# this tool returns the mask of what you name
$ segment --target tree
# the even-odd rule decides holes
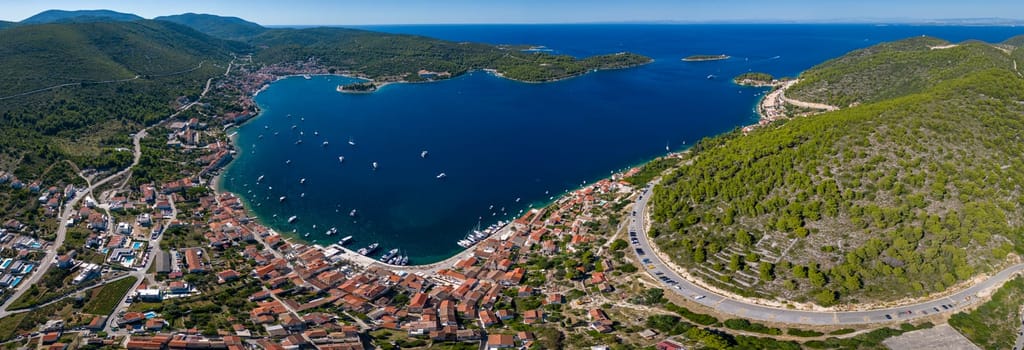
[[[774,278],[773,270],[774,268],[772,264],[767,262],[763,262],[759,264],[759,271],[760,279],[765,282],[771,282]]]
[[[610,248],[613,251],[618,251],[628,247],[628,243],[625,240],[621,239],[616,239],[611,243]]]
[[[814,295],[819,304],[823,306],[829,306],[835,303],[837,298],[837,293],[829,290],[822,290]]]
[[[739,270],[743,267],[742,262],[738,254],[733,254],[730,258],[729,266],[729,270],[734,272]]]

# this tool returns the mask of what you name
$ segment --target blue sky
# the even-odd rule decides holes
[[[648,22],[667,21],[700,22],[735,21],[762,22],[802,21],[806,22],[857,21],[868,19],[908,20],[987,17],[1024,18],[1024,1],[1020,0],[698,0],[377,0],[184,0],[166,1],[144,0],[0,0],[0,20],[17,21],[47,9],[106,9],[134,13],[147,18],[163,15],[191,12],[236,16],[267,25],[332,24],[342,25],[452,23],[566,23],[589,22]]]

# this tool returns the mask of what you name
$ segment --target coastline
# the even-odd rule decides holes
[[[211,181],[211,188],[216,195],[227,193],[240,200],[247,215],[256,219],[256,222],[289,243],[298,243],[321,248],[325,248],[322,244],[300,234],[278,229],[273,226],[270,219],[257,214],[252,205],[242,194],[229,191],[223,183],[226,179],[223,175],[236,163],[237,157],[222,167],[216,176]],[[552,199],[544,198],[538,201],[523,203],[524,214],[532,210],[543,209],[588,186],[634,168],[642,166],[660,158],[676,156],[688,152],[692,145],[688,145],[684,148],[651,158],[637,161],[618,169],[611,173],[589,178],[566,189],[562,193],[552,192]],[[312,74],[294,73],[276,76],[273,80],[262,85],[248,96],[256,112],[251,118],[224,130],[227,134],[232,147],[237,150],[239,146],[237,131],[231,132],[230,128],[238,128],[262,116],[265,110],[256,102],[256,98],[272,84],[285,79],[306,76],[335,76],[370,81],[374,80],[358,75],[337,73],[331,74]],[[576,78],[593,72],[633,68],[652,63],[653,59],[645,63],[615,68],[589,70],[575,75],[548,81],[523,81],[506,77],[495,69],[477,69],[446,79],[423,81],[387,81],[379,82],[378,90],[391,84],[420,83],[434,83],[456,78],[479,71],[483,71],[495,76],[517,82],[534,84],[552,82]],[[454,250],[451,255],[441,256],[435,261],[420,265],[394,266],[396,268],[415,269],[445,262],[473,251],[480,243],[470,247]],[[351,249],[345,248],[346,254],[363,257]],[[385,265],[369,257],[365,257],[374,263]],[[516,216],[506,220],[515,220]]]

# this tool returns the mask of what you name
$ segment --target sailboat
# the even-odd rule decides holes
[[[339,163],[343,163],[345,158],[344,156],[339,156],[338,159]]]
[[[373,170],[377,170],[378,166],[378,163],[376,162],[372,162],[371,167],[372,165]]]
[[[439,174],[435,177],[438,179],[442,179],[446,178],[446,173],[443,172]]]
[[[348,144],[352,146],[355,146],[356,144],[354,140],[350,137],[348,141]]]
[[[300,184],[304,184],[306,180],[305,178],[301,178],[299,182]]]
[[[260,175],[257,179],[257,183],[262,182],[265,176],[264,175]]]
[[[670,152],[670,147],[668,142],[666,142],[666,147],[665,145],[666,152]]]
[[[425,150],[421,152],[421,158],[426,158],[428,154],[428,151]]]

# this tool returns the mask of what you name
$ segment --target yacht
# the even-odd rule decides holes
[[[297,129],[297,125],[292,125],[292,128],[290,129],[294,130]]]
[[[374,251],[379,247],[379,243],[374,242],[368,246],[363,248],[360,248],[357,252],[362,255],[366,255],[370,254]]]
[[[300,145],[302,144],[302,140],[300,139],[301,140],[297,140],[295,143],[296,145]]]
[[[324,141],[322,144],[322,147],[326,147],[330,144],[329,143],[328,141]]]
[[[351,235],[349,236],[343,237],[339,242],[338,244],[343,245],[345,245],[351,242],[353,237]]]
[[[392,249],[387,252],[381,256],[380,261],[385,262],[387,262],[392,258],[398,253],[398,249]]]
[[[442,179],[446,178],[446,173],[443,172],[439,174],[435,177],[438,179]]]
[[[352,146],[355,146],[356,144],[352,138],[350,137],[348,141],[348,144]]]
[[[289,159],[290,160],[286,160],[285,164],[291,164],[291,160]]]
[[[318,131],[314,131],[314,136],[319,136],[319,132]]]
[[[428,151],[425,150],[421,152],[421,158],[426,158],[428,154]]]
[[[355,217],[359,214],[357,214],[357,210],[355,209],[353,209],[349,214],[350,217]]]
[[[311,76],[309,75],[303,75],[303,78],[307,80],[310,80],[311,78]]]
[[[262,175],[258,177],[257,180],[258,184],[260,182],[262,182],[262,181],[265,177],[266,176]]]
[[[326,230],[326,235],[329,236],[333,235],[333,234],[337,233],[337,229],[334,227],[332,227],[332,228],[327,231]]]
[[[300,184],[304,184],[306,181],[306,179],[305,178],[301,178],[299,182]]]
[[[286,196],[282,196],[280,197],[279,198],[279,202],[283,202],[285,201],[287,197]]]
[[[300,198],[304,198],[305,194],[306,193],[301,193],[300,196]]]
[[[339,163],[343,163],[345,158],[344,156],[339,156],[338,159]]]
[[[404,266],[408,265],[409,261],[409,257],[407,255],[403,255],[400,259],[398,265],[403,266]]]
[[[517,197],[515,200],[516,203],[520,202],[521,198]]]
[[[296,222],[298,218],[296,217],[298,216],[291,216],[290,218],[289,216],[288,223],[292,223]]]
[[[310,233],[306,233],[305,235],[304,233],[304,237],[309,237]]]
[[[377,170],[378,166],[378,163],[376,162],[372,162],[372,166],[373,170]]]

